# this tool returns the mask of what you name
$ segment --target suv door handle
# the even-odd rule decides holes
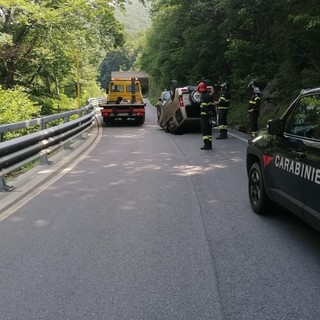
[[[302,159],[306,157],[306,153],[304,152],[292,151],[292,154],[295,158]]]

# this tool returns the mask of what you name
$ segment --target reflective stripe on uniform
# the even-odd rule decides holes
[[[208,116],[208,108],[211,107],[212,107],[213,103],[211,102],[205,103],[207,102],[201,102],[200,107],[200,115],[203,116]]]
[[[207,140],[212,141],[212,135],[204,135],[203,138],[203,140]]]
[[[258,96],[253,99],[255,100],[251,100],[250,99],[249,104],[256,104],[258,99],[259,100],[260,100],[260,96],[259,98]]]
[[[223,96],[222,95],[219,99],[219,101],[222,101],[228,103],[230,102],[230,99],[227,99]]]

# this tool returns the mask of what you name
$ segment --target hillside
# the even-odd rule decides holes
[[[131,3],[127,3],[125,7],[127,11],[123,12],[117,9],[116,13],[116,17],[124,24],[126,28],[129,33],[135,33],[144,30],[150,26],[151,21],[149,13],[150,8],[150,4],[147,3],[146,6],[142,5],[138,0],[130,0]]]

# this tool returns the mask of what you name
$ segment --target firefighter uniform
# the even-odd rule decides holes
[[[252,89],[252,94],[249,101],[248,109],[250,125],[251,133],[252,138],[253,138],[257,135],[258,127],[258,121],[259,113],[261,98],[261,94],[260,90],[257,86],[257,84],[255,81],[251,81],[248,86]]]
[[[218,120],[218,124],[219,136],[215,138],[218,139],[226,139],[228,138],[227,133],[228,126],[227,125],[227,117],[229,109],[231,99],[230,92],[229,94],[227,83],[223,83],[220,87],[221,87],[221,93],[217,103]]]
[[[198,90],[201,94],[200,105],[200,113],[201,129],[203,137],[203,141],[204,145],[200,148],[203,150],[211,150],[212,148],[212,127],[210,122],[212,110],[213,108],[213,100],[212,96],[207,90],[207,86],[205,83],[201,82],[198,86]]]

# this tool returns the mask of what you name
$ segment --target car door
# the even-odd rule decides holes
[[[301,154],[304,154],[304,146],[300,138],[290,135],[289,137],[286,133],[281,137],[274,137],[269,154],[264,156],[265,176],[270,194],[272,199],[297,215],[302,218],[304,201],[303,196],[303,181],[300,176],[296,174],[297,167],[299,166]]]
[[[291,178],[288,182],[292,183],[297,183],[297,187],[290,186],[295,192],[292,196],[297,197],[297,201],[303,201],[303,215],[306,220],[312,222],[309,220],[320,221],[320,203],[319,199],[320,191],[320,94],[312,94],[301,97],[298,101],[292,113],[288,118],[285,136],[288,141],[288,147],[291,154],[289,158],[292,161],[286,171],[293,176],[297,177],[295,182]],[[298,192],[301,188],[301,193]]]
[[[318,140],[307,142],[308,146],[308,151],[306,152],[306,156],[304,160],[305,166],[309,168],[309,174],[305,176],[304,183],[304,198],[305,202],[304,211],[305,220],[316,227],[320,231],[320,198],[319,200],[320,192],[320,136]]]

